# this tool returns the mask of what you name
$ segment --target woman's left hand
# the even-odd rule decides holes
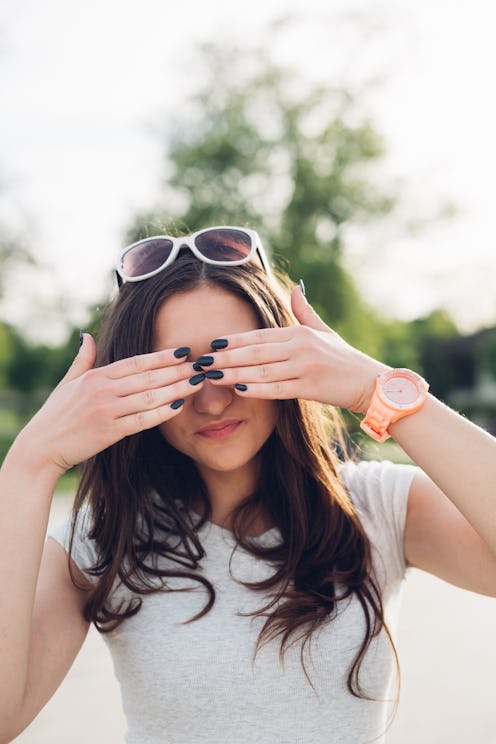
[[[293,312],[300,325],[278,328],[262,329],[226,336],[228,347],[214,354],[214,364],[208,369],[221,369],[225,376],[218,381],[212,380],[214,384],[233,386],[240,383],[248,388],[244,391],[235,390],[241,396],[271,399],[288,399],[297,398],[317,401],[361,413],[366,413],[375,385],[375,378],[388,367],[347,344],[339,335],[323,322],[307,301],[298,285],[291,294],[291,304]]]

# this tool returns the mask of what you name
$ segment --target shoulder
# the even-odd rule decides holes
[[[93,523],[93,518],[91,510],[89,506],[86,505],[79,510],[75,519],[72,513],[63,520],[48,528],[47,537],[51,537],[59,543],[64,548],[67,553],[71,552],[71,557],[81,571],[85,571],[95,565],[98,559],[96,542],[89,537]],[[71,545],[71,535],[74,522],[74,532],[72,546]]]
[[[413,465],[395,464],[390,461],[373,461],[347,462],[342,464],[339,469],[340,478],[356,508],[366,510],[378,505],[376,501],[401,499],[407,496],[413,479],[419,468]]]
[[[339,471],[340,479],[348,493],[365,532],[370,542],[377,569],[378,557],[382,566],[386,571],[388,583],[403,578],[406,568],[404,549],[404,537],[409,493],[412,482],[419,469],[412,465],[395,464],[389,461],[363,461],[358,463],[349,462],[342,465]]]

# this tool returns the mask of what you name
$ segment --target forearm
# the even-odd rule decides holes
[[[415,414],[404,418],[389,427],[391,435],[411,458],[436,484],[457,507],[496,555],[496,439],[434,398],[429,395],[423,408]]]
[[[2,661],[0,668],[0,719],[6,722],[7,718],[14,715],[24,693],[27,676],[33,605],[53,492],[60,473],[53,470],[35,467],[29,446],[21,441],[17,441],[7,456],[0,471],[0,657]]]

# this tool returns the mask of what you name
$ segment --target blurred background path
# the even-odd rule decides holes
[[[402,674],[402,692],[399,712],[387,738],[387,744],[496,744],[496,719],[494,670],[496,666],[496,600],[465,592],[420,572],[412,571],[406,584],[402,608],[398,645]],[[121,709],[119,688],[114,676],[111,659],[104,643],[95,630],[91,628],[84,646],[65,680],[50,702],[26,731],[15,740],[17,744],[124,744],[125,721]],[[70,498],[55,496],[50,522],[56,522],[62,519],[70,507]]]

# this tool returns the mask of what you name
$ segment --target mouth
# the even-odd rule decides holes
[[[204,438],[211,439],[223,439],[228,437],[235,433],[244,421],[231,419],[206,426],[197,432],[198,435]]]

